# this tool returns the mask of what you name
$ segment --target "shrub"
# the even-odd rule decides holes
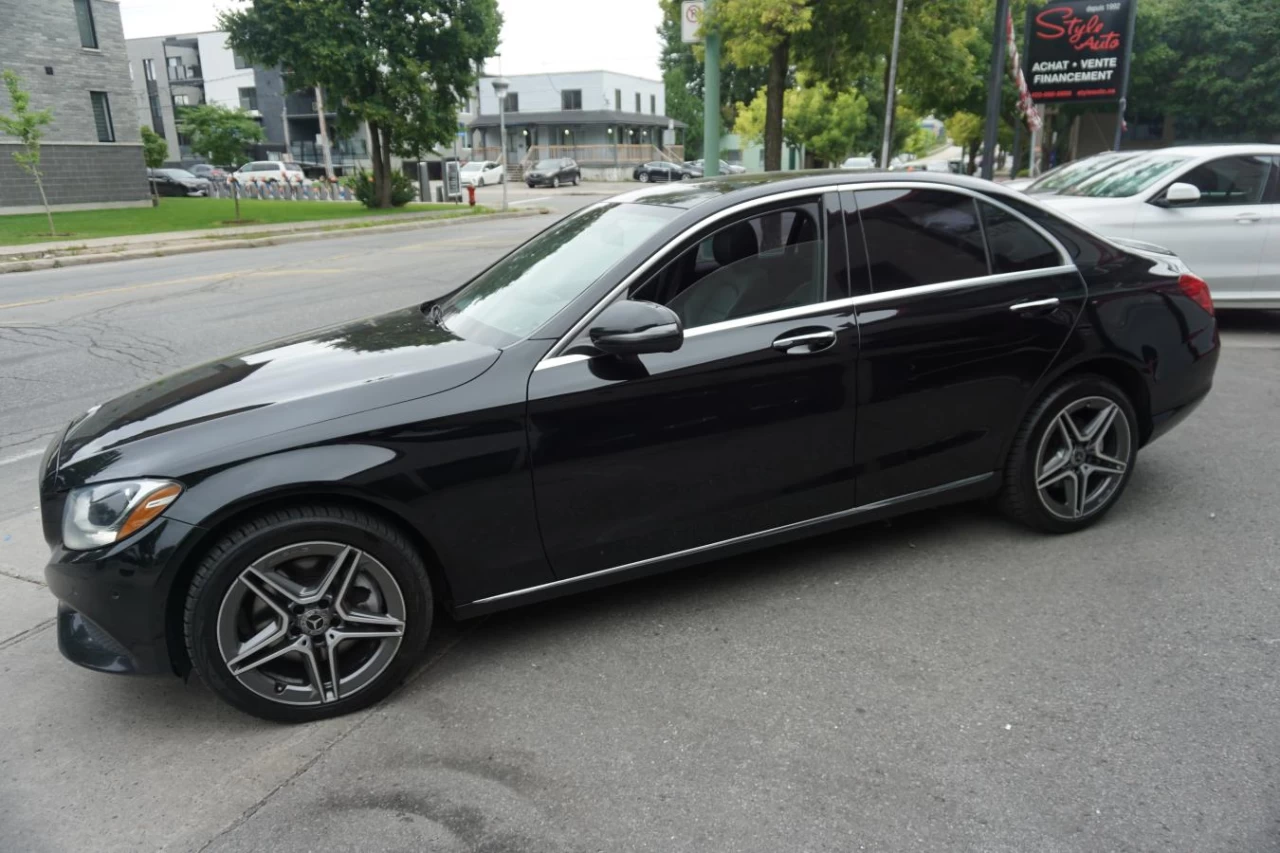
[[[343,178],[343,184],[354,193],[356,199],[368,208],[377,207],[374,179],[371,172],[361,169],[355,174]],[[392,182],[391,203],[396,207],[403,206],[416,199],[416,189],[414,184],[402,171],[392,171]]]

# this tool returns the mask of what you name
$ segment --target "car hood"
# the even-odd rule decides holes
[[[500,351],[467,341],[432,323],[417,306],[347,324],[325,328],[272,342],[172,374],[94,408],[67,431],[59,456],[62,487],[87,481],[145,445],[186,453],[228,446],[291,429],[447,391],[478,377],[496,361]]]

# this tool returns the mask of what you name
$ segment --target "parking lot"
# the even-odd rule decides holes
[[[7,603],[0,621],[0,851],[785,851],[1280,851],[1280,607],[1280,313],[1227,316],[1216,388],[1191,420],[1143,452],[1128,493],[1103,524],[1073,537],[1043,537],[1006,523],[982,505],[933,511],[456,625],[442,615],[426,657],[404,688],[376,709],[325,723],[291,727],[267,724],[225,708],[196,680],[109,678],[62,661],[50,625],[54,601],[40,585],[43,546],[33,508],[35,459],[49,432],[85,407],[179,366],[296,330],[390,309],[441,293],[550,221],[540,216],[408,234],[356,235],[319,243],[8,275],[0,285],[0,590]],[[510,201],[570,209],[593,196],[511,186]],[[501,188],[483,188],[481,203],[495,204]]]

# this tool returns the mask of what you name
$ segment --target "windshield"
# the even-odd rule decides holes
[[[606,271],[682,212],[678,209],[652,205],[617,203],[602,203],[569,216],[511,253],[442,305],[442,325],[460,336],[496,346],[506,346],[532,333],[584,291]]]
[[[1042,176],[1027,186],[1025,191],[1029,193],[1053,193],[1082,182],[1096,174],[1125,162],[1131,158],[1120,156],[1096,156],[1063,165]]]
[[[157,173],[171,178],[180,179],[195,179],[196,176],[184,169],[159,169]]]
[[[535,168],[540,169],[558,169],[560,165],[560,160],[541,160],[536,163]]]
[[[1167,174],[1188,161],[1187,157],[1157,157],[1140,158],[1125,162],[1115,168],[1103,171],[1089,179],[1060,191],[1062,195],[1102,198],[1113,198],[1130,197],[1149,188]]]
[[[484,170],[484,164],[477,162],[471,162],[462,167],[461,172],[476,172]]]

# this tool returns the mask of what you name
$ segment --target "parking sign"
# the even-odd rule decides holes
[[[698,35],[698,31],[704,10],[705,3],[701,0],[686,0],[681,5],[682,43],[700,43],[703,39]]]

